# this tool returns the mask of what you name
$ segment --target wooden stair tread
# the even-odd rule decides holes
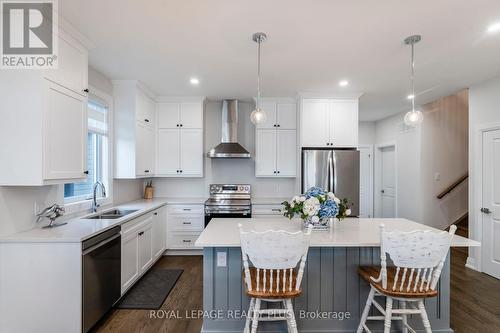
[[[290,278],[289,269],[286,270],[285,287],[285,291],[283,291],[283,270],[280,270],[279,281],[279,289],[277,292],[277,270],[273,270],[273,280],[272,291],[270,291],[270,283],[271,273],[269,269],[266,270],[266,285],[265,292],[263,291],[264,287],[264,270],[260,268],[259,275],[259,291],[257,291],[257,269],[254,267],[249,267],[252,289],[250,292],[246,287],[246,292],[249,297],[258,298],[294,298],[299,296],[302,291],[300,287],[299,290],[295,290],[296,282],[296,273],[294,269],[292,272],[292,290],[289,291]],[[243,270],[242,274],[245,279],[245,273]]]
[[[377,278],[379,277],[381,268],[380,266],[362,266],[358,268],[358,272],[362,278],[373,286],[376,290],[385,295],[393,297],[410,298],[421,298],[434,297],[438,294],[437,290],[424,290],[427,283],[424,283],[424,289],[420,292],[418,287],[416,291],[413,291],[413,282],[409,292],[406,288],[407,282],[406,280],[402,291],[399,290],[400,282],[401,282],[402,270],[400,271],[398,281],[396,285],[396,290],[392,290],[392,288],[396,274],[396,269],[393,267],[387,267],[387,289],[384,289],[382,285],[382,281],[378,282],[374,282],[370,277]],[[420,287],[420,281],[419,284]]]

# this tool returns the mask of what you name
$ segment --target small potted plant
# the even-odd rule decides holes
[[[284,206],[284,215],[290,219],[296,217],[300,217],[303,221],[305,225],[312,224],[315,230],[328,230],[330,223],[335,217],[340,221],[351,214],[350,208],[347,198],[341,199],[336,197],[334,193],[326,191],[319,187],[311,187],[307,192],[299,196],[294,196],[290,202],[285,201],[281,204]]]

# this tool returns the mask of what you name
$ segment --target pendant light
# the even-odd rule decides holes
[[[256,125],[265,122],[267,118],[265,111],[261,109],[260,102],[260,79],[261,57],[261,44],[267,39],[267,35],[261,32],[253,33],[252,40],[258,44],[258,53],[257,88],[257,96],[255,109],[252,112],[250,117],[252,123]]]
[[[419,110],[415,110],[415,100],[416,96],[415,94],[414,75],[415,71],[414,54],[414,45],[421,40],[421,36],[419,35],[408,36],[404,41],[404,43],[411,46],[411,73],[410,78],[411,94],[409,97],[411,100],[412,110],[406,113],[404,119],[404,123],[408,126],[412,126],[412,127],[420,125],[423,121],[423,113]]]

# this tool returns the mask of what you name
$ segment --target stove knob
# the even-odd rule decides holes
[[[243,191],[243,187],[241,186],[239,186],[238,189],[239,192],[242,192]]]
[[[245,186],[245,191],[249,191],[249,186]]]

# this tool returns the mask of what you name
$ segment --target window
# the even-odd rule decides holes
[[[108,116],[109,118],[108,105],[96,96],[89,96],[88,107],[88,124],[87,147],[87,165],[88,174],[86,182],[72,183],[64,184],[64,199],[66,203],[70,203],[87,200],[91,199],[93,194],[93,184],[97,181],[101,181],[105,186],[109,190],[109,141]],[[102,199],[102,194],[99,190],[98,194]]]

